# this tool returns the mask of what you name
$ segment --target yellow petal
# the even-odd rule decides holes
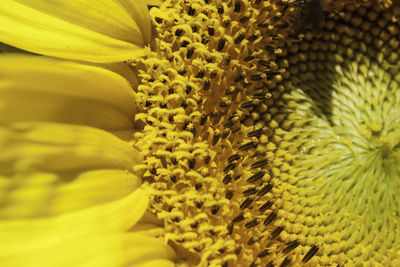
[[[147,5],[150,6],[157,6],[157,7],[161,6],[161,4],[165,1],[163,0],[147,0]]]
[[[110,170],[96,170],[81,172],[42,173],[20,174],[16,174],[12,177],[0,176],[0,219],[13,219],[31,217],[41,217],[58,215],[80,209],[90,207],[112,201],[123,197],[135,190],[140,184],[140,179],[132,173],[126,171],[108,169]]]
[[[91,127],[41,122],[24,122],[11,124],[6,127],[0,127],[0,173],[6,174],[10,174],[18,172],[53,171],[62,171],[93,168],[116,168],[132,170],[135,165],[141,161],[141,156],[139,152],[130,145],[107,132]]]
[[[161,239],[153,238],[137,233],[115,234],[106,233],[93,236],[86,236],[67,241],[56,247],[47,248],[26,252],[18,257],[7,257],[2,258],[2,253],[0,250],[0,259],[3,266],[63,266],[67,267],[74,266],[83,266],[110,267],[110,266],[165,267],[174,266],[172,261],[175,255],[171,248],[165,245]]]
[[[135,101],[135,95],[127,81],[115,73],[101,68],[35,56],[11,55],[0,55],[0,124],[21,121],[48,121],[86,125],[108,130],[124,130],[132,128],[136,108]],[[128,71],[120,66],[117,70],[126,71]]]
[[[54,0],[50,1],[44,0],[3,0],[0,9],[0,41],[19,48],[37,53],[59,57],[101,63],[126,61],[145,54],[144,45],[150,42],[151,30],[150,19],[146,1],[122,0],[102,0],[92,1],[80,0],[70,1]]]
[[[1,239],[0,246],[0,262],[4,262],[5,259],[15,257],[29,251],[48,248],[64,244],[65,241],[72,240],[76,238],[93,235],[100,235],[108,233],[113,233],[124,232],[136,224],[146,210],[148,203],[148,193],[145,189],[139,188],[129,195],[121,199],[109,203],[54,217],[35,219],[20,219],[0,221],[0,235]]]

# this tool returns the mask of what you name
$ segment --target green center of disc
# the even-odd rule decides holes
[[[356,264],[380,262],[385,266],[390,266],[400,250],[400,77],[397,55],[399,51],[398,44],[394,44],[389,41],[381,42],[382,36],[388,35],[388,40],[398,37],[387,30],[390,26],[397,27],[389,21],[380,28],[364,27],[373,24],[366,19],[361,23],[339,19],[328,21],[325,31],[320,35],[293,45],[289,48],[290,76],[284,83],[285,90],[277,104],[286,117],[280,126],[284,131],[279,147],[294,156],[286,176],[282,176],[283,200],[281,216],[288,221],[288,231],[307,245],[318,244],[322,247],[320,255],[327,255],[332,262],[339,264]]]

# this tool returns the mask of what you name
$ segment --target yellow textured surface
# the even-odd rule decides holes
[[[152,55],[132,62],[138,69],[142,80],[137,93],[139,110],[135,120],[145,128],[136,134],[137,146],[145,155],[144,164],[138,167],[155,190],[151,198],[151,209],[165,223],[165,237],[178,253],[181,262],[206,266],[337,266],[399,266],[399,224],[399,139],[400,97],[398,87],[398,17],[400,9],[387,2],[323,1],[323,12],[314,4],[308,7],[301,1],[252,1],[172,0],[150,10],[156,32]],[[313,7],[317,17],[307,15]]]

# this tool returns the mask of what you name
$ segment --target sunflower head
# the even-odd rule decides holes
[[[194,264],[268,264],[310,263],[324,265],[374,263],[391,264],[398,256],[399,201],[396,193],[399,189],[398,149],[399,131],[399,110],[397,76],[398,31],[397,8],[387,2],[321,1],[215,1],[167,1],[158,9],[151,10],[157,33],[155,50],[151,57],[140,60],[142,83],[138,93],[143,111],[138,117],[147,124],[139,135],[141,147],[147,147],[146,176],[158,192],[153,196],[152,209],[165,222],[166,236],[172,246],[180,251],[183,259]]]

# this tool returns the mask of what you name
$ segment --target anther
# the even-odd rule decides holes
[[[203,89],[205,91],[206,91],[210,89],[210,82],[211,81],[207,80],[204,82]]]
[[[190,43],[186,40],[184,40],[181,45],[181,47],[187,47],[189,44]]]
[[[220,206],[218,205],[213,205],[211,209],[211,213],[214,215],[216,215],[220,209]]]
[[[266,165],[267,165],[269,160],[267,159],[264,159],[257,161],[250,165],[251,168],[253,169],[262,167]]]
[[[241,7],[240,2],[236,1],[238,2],[235,2],[234,7],[234,12],[240,12]]]
[[[189,6],[188,15],[193,16],[195,12],[195,8],[194,10],[191,6],[190,8]]]
[[[205,155],[204,162],[206,164],[208,164],[210,162],[211,158],[208,154],[206,157]]]
[[[186,54],[187,59],[190,59],[194,53],[194,48],[192,47],[190,48],[188,48],[187,55]]]
[[[180,36],[182,35],[183,31],[182,29],[177,29],[175,32],[175,36],[179,37]]]
[[[226,184],[228,184],[231,180],[232,179],[231,175],[227,174],[223,179],[223,183]]]
[[[252,245],[257,242],[260,238],[257,238],[251,237],[248,242],[248,245]]]
[[[282,262],[280,266],[281,267],[285,267],[289,266],[289,265],[291,261],[289,257],[286,257]]]
[[[257,129],[248,133],[247,134],[248,137],[259,137],[263,132],[263,128],[258,128],[260,129]]]
[[[262,94],[255,94],[251,96],[252,98],[253,99],[262,100],[262,101],[266,99],[266,97],[265,93],[260,93]]]
[[[269,201],[265,202],[259,209],[260,212],[263,212],[270,208],[272,206],[273,202]]]
[[[255,33],[256,34],[251,35],[247,40],[250,42],[252,42],[256,40],[260,37],[260,35]]]
[[[257,27],[260,28],[267,28],[268,26],[268,24],[266,23],[261,23],[257,24]]]
[[[243,80],[244,78],[245,77],[241,74],[237,75],[234,79],[234,82],[237,83]]]
[[[196,161],[194,157],[193,159],[189,159],[188,161],[190,170],[191,168],[192,170],[195,166]]]
[[[236,255],[240,254],[240,253],[242,249],[242,247],[240,246],[236,248],[234,252],[235,252]]]
[[[219,104],[220,109],[221,108],[225,108],[229,107],[229,102],[225,101],[221,101]]]
[[[283,227],[280,227],[280,226],[276,228],[271,234],[270,238],[271,240],[275,238],[283,231]]]
[[[228,161],[229,163],[236,160],[240,159],[240,157],[238,153],[236,154],[235,154],[231,156],[227,159],[227,163]]]
[[[203,78],[205,74],[204,71],[200,71],[196,74],[195,78]]]
[[[319,250],[318,246],[314,245],[313,245],[303,258],[302,261],[303,263],[304,261],[304,263],[309,261],[318,251]]]
[[[257,226],[259,223],[260,222],[256,219],[251,220],[253,221],[248,222],[244,225],[246,229],[247,229]]]
[[[270,67],[271,66],[271,62],[266,60],[258,60],[258,64],[259,64],[265,67]]]
[[[228,190],[225,195],[225,198],[231,200],[233,196],[233,191],[229,190]]]
[[[221,4],[218,8],[218,14],[223,14],[224,13],[224,9],[222,5]]]
[[[200,119],[200,125],[204,125],[207,119],[207,116],[203,114]]]
[[[189,85],[187,85],[186,88],[185,93],[188,94],[192,91],[192,87]]]
[[[244,218],[244,214],[243,212],[241,213],[232,220],[232,223],[237,223],[242,221],[246,218]]]
[[[300,242],[297,240],[295,240],[287,243],[285,248],[282,251],[283,255],[284,254],[288,253],[300,245]]]
[[[242,192],[243,195],[246,196],[252,195],[257,193],[259,191],[254,187],[252,188],[250,188]]]
[[[247,198],[241,203],[240,208],[242,210],[248,207],[249,207],[253,200],[254,199],[252,199],[248,197],[249,198]]]
[[[229,223],[227,227],[227,230],[229,235],[232,234],[234,226],[234,224],[233,223]]]
[[[223,171],[225,174],[229,172],[229,171],[234,169],[235,167],[236,169],[236,164],[232,163],[229,164],[225,167]]]
[[[257,257],[262,258],[270,254],[269,250],[267,249],[266,249],[262,251],[257,255]]]
[[[250,17],[251,16],[245,16],[241,18],[240,17],[239,22],[243,24],[249,21]]]
[[[242,42],[245,37],[245,33],[242,33],[238,35],[238,36],[234,41],[235,44],[238,44]]]
[[[262,75],[260,74],[255,74],[257,75],[252,75],[250,78],[251,81],[257,81],[262,80]]]
[[[263,224],[266,226],[270,224],[276,217],[277,216],[275,212],[273,212],[264,220]]]
[[[247,182],[249,183],[253,183],[261,179],[265,174],[265,173],[261,171],[256,173],[255,174],[248,178]]]
[[[226,43],[226,39],[224,38],[223,38],[219,40],[217,48],[217,51],[221,51],[224,47]]]
[[[253,141],[251,141],[239,147],[239,150],[242,151],[257,147],[257,144]]]
[[[246,57],[242,60],[245,62],[249,62],[253,60],[254,58],[255,60],[255,57],[251,55]]]
[[[224,124],[223,127],[225,128],[229,128],[233,126],[234,122],[231,120],[230,120]]]
[[[251,100],[252,101],[249,101],[245,102],[240,105],[241,108],[250,108],[255,106],[255,102]]]
[[[269,183],[263,187],[257,194],[257,196],[262,196],[269,192],[270,192],[273,187],[272,184]]]

